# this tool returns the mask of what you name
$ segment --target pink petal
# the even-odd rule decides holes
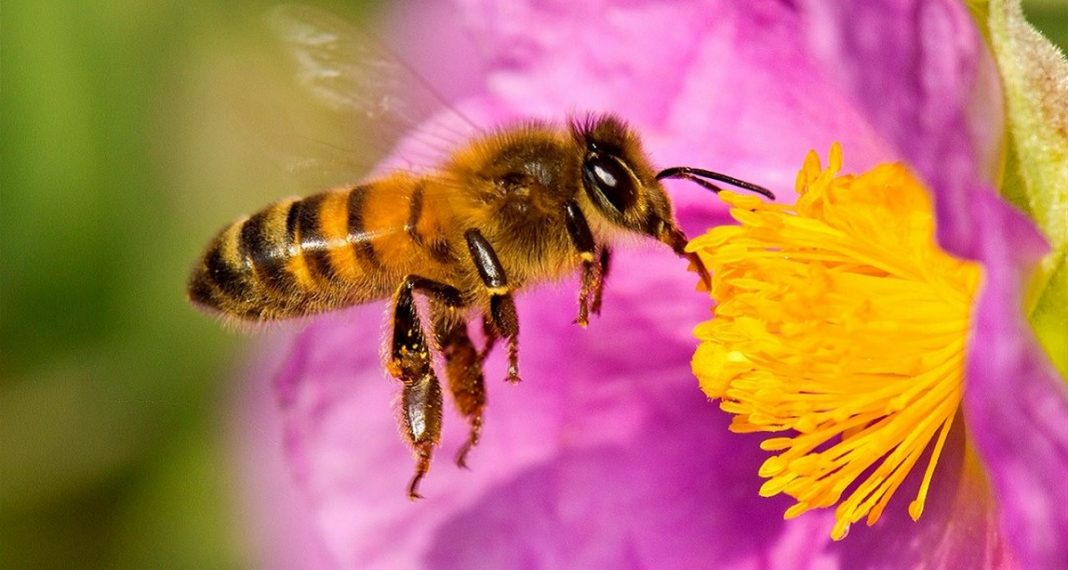
[[[252,360],[257,364],[252,368],[245,383],[239,387],[235,400],[241,403],[233,424],[232,445],[240,471],[240,481],[235,481],[235,494],[238,500],[237,507],[245,524],[241,537],[247,547],[254,567],[265,569],[326,569],[335,567],[335,561],[323,540],[315,521],[316,514],[303,489],[295,485],[282,441],[283,421],[275,391],[270,388],[271,379],[289,354],[295,335],[283,332],[264,339]]]
[[[987,270],[977,310],[969,359],[965,404],[966,416],[973,440],[992,480],[1001,514],[1001,525],[1024,568],[1068,568],[1068,484],[1064,483],[1068,467],[1068,387],[1045,356],[1024,316],[1023,301],[1028,279],[1048,247],[1029,221],[988,191],[978,193],[970,212],[986,229],[977,233],[980,258]]]

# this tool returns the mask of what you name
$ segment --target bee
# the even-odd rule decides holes
[[[259,322],[309,316],[382,299],[391,299],[392,315],[384,368],[401,383],[401,430],[416,459],[415,471],[406,492],[414,500],[441,434],[443,395],[433,363],[435,350],[442,356],[448,390],[470,431],[455,459],[463,467],[468,453],[479,441],[486,402],[483,362],[499,339],[507,346],[507,381],[519,382],[519,324],[514,298],[523,289],[577,272],[581,275],[576,324],[586,327],[590,315],[599,313],[613,245],[623,235],[637,235],[663,243],[680,256],[688,256],[707,283],[707,275],[695,255],[684,252],[687,240],[674,218],[671,202],[660,181],[680,177],[719,192],[716,180],[774,198],[769,190],[725,175],[689,166],[655,170],[636,132],[615,115],[595,115],[558,124],[529,122],[487,132],[453,149],[439,165],[422,174],[400,169],[362,183],[303,197],[281,200],[224,228],[209,244],[188,279],[188,298],[197,306],[235,320]],[[479,348],[469,336],[468,321],[480,319],[486,335]],[[425,328],[415,295],[427,298],[428,324]]]

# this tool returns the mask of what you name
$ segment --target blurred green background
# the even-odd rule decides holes
[[[234,484],[229,416],[249,343],[187,306],[183,291],[187,269],[223,216],[255,209],[279,194],[278,170],[250,145],[234,114],[234,53],[256,49],[256,38],[241,36],[270,4],[245,0],[234,2],[127,0],[101,3],[37,0],[3,5],[0,45],[0,157],[0,237],[0,335],[0,568],[230,568],[250,565]],[[1031,20],[1061,46],[1068,45],[1068,1],[1046,0],[1025,3]],[[328,9],[354,21],[371,19],[382,8],[374,2],[336,3]]]
[[[285,188],[283,166],[268,163],[235,113],[245,81],[239,53],[253,51],[264,35],[258,24],[271,3],[137,0],[102,2],[36,1],[3,3],[0,50],[2,254],[0,393],[0,568],[221,568],[249,566],[234,483],[232,411],[251,342],[192,309],[183,298],[186,273],[209,237],[234,214],[255,210],[271,199],[301,190]],[[375,17],[378,6],[337,2],[328,9],[353,21]]]

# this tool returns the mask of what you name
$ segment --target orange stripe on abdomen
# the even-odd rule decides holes
[[[363,210],[360,229],[367,235],[371,236],[370,242],[372,246],[373,258],[383,272],[395,280],[402,278],[417,265],[421,252],[406,230],[410,214],[412,192],[418,183],[418,179],[403,175],[396,175],[381,181],[368,189],[362,201]]]
[[[365,278],[366,268],[360,266],[348,237],[349,198],[351,193],[361,191],[359,187],[352,189],[326,193],[320,205],[318,213],[319,224],[318,229],[319,237],[327,244],[322,256],[322,262],[330,267],[330,277],[335,285],[352,284],[360,282]]]

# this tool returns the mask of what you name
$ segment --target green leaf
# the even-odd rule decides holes
[[[1051,251],[1041,263],[1030,318],[1041,341],[1063,376],[1068,370],[1068,335],[1063,331],[1068,320],[1068,270],[1065,266],[1068,255],[1068,62],[1063,54],[1025,20],[1019,0],[991,0],[983,7],[988,14],[986,35],[989,39],[1002,81],[1008,130],[1006,175],[1001,188],[1002,195],[1017,205],[1031,217],[1050,242]]]

